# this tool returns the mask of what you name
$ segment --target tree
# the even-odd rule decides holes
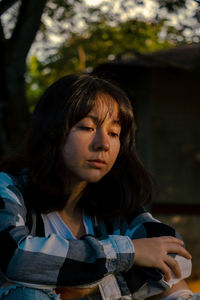
[[[0,152],[2,153],[6,151],[10,148],[10,145],[17,145],[24,130],[27,125],[28,115],[28,109],[25,94],[24,74],[26,67],[26,58],[29,50],[32,44],[36,34],[39,28],[41,16],[47,0],[22,0],[21,3],[16,23],[10,38],[6,40],[2,24],[0,24],[0,42],[1,56],[0,73],[1,78],[0,82],[1,86],[0,89],[2,93],[0,107],[1,105],[0,126],[1,130],[0,141]],[[18,1],[11,0],[2,0],[0,3],[0,14],[4,13],[12,5]]]
[[[54,3],[55,6],[64,8],[63,16],[72,11],[74,1],[73,3],[71,0],[69,5],[68,1],[60,0],[49,1],[45,0],[23,0],[19,1],[15,0],[1,0],[0,5],[0,17],[12,7],[13,11],[10,13],[12,17],[11,24],[11,30],[9,30],[9,19],[4,27],[3,24],[2,19],[0,23],[0,52],[1,56],[0,73],[0,88],[1,92],[0,105],[0,154],[2,154],[14,147],[18,146],[22,136],[27,126],[29,115],[28,104],[27,106],[25,87],[25,76],[27,55],[39,29],[45,31],[45,27],[41,28],[41,18],[44,11],[53,17],[54,13],[54,9],[47,5],[47,2]],[[12,20],[14,16],[15,22]]]

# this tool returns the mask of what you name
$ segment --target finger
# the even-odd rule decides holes
[[[182,245],[185,243],[181,240],[175,237],[169,236],[163,236],[163,238],[165,241],[166,242],[176,243]]]
[[[167,254],[165,261],[165,262],[169,267],[176,277],[179,278],[181,277],[181,270],[178,262],[173,258],[168,255]]]
[[[173,244],[168,244],[167,253],[175,253],[180,255],[186,258],[187,259],[191,259],[192,257],[188,251],[183,247],[179,245],[175,244],[171,243]]]
[[[168,265],[164,263],[163,263],[159,265],[159,269],[161,270],[164,275],[164,279],[167,281],[169,281],[171,278],[171,271]]]

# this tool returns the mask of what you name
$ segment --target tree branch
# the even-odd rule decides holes
[[[0,20],[0,56],[1,60],[0,69],[0,81],[1,85],[0,92],[1,96],[0,97],[0,106],[4,105],[3,103],[6,101],[5,96],[5,59],[6,45],[5,36],[3,30],[2,24]]]
[[[2,0],[0,3],[0,15],[1,15],[5,12],[14,4],[16,4],[14,3],[18,1],[16,0]]]
[[[47,0],[22,0],[22,3],[20,8],[17,22],[11,38],[10,40],[11,46],[13,50],[13,55],[15,55],[15,59],[22,61],[20,62],[25,62],[26,57],[34,40],[41,23],[41,17]]]
[[[1,21],[0,19],[0,46],[5,39],[5,37],[2,24]]]

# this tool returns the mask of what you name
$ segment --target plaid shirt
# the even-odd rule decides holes
[[[19,283],[26,286],[41,288],[43,289],[59,287],[91,287],[98,284],[101,294],[98,296],[90,296],[89,298],[103,298],[104,300],[125,299],[143,299],[166,290],[174,283],[179,280],[175,278],[170,282],[166,282],[163,275],[158,269],[152,268],[145,268],[134,265],[134,247],[131,239],[168,235],[179,237],[176,231],[171,227],[160,222],[152,217],[151,214],[140,209],[131,223],[128,224],[124,217],[114,217],[109,227],[102,219],[93,218],[93,223],[95,236],[87,235],[78,240],[72,239],[68,240],[64,239],[57,235],[52,234],[47,237],[44,234],[44,226],[41,216],[26,207],[23,197],[23,185],[20,179],[0,171],[0,237],[1,245],[0,268],[0,282],[10,281]],[[172,255],[178,260],[182,271],[182,278],[189,277],[191,270],[191,261],[174,254]]]

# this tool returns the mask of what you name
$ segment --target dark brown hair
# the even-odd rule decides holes
[[[2,163],[1,170],[5,171],[14,175],[25,173],[27,182],[25,190],[25,196],[29,203],[40,212],[47,212],[55,210],[62,209],[67,201],[67,197],[64,193],[64,184],[62,178],[63,174],[68,174],[62,158],[62,151],[64,143],[69,132],[72,127],[89,113],[93,107],[97,98],[97,94],[100,93],[111,96],[119,105],[119,118],[122,128],[120,138],[121,146],[119,155],[111,171],[98,182],[94,183],[89,183],[82,196],[79,204],[91,215],[109,216],[120,215],[130,216],[134,211],[137,205],[151,200],[152,196],[152,180],[140,161],[137,155],[135,143],[135,133],[136,129],[131,104],[124,92],[117,86],[106,80],[90,75],[69,75],[60,79],[48,88],[39,101],[33,114],[29,130],[27,135],[20,149],[7,160]]]

